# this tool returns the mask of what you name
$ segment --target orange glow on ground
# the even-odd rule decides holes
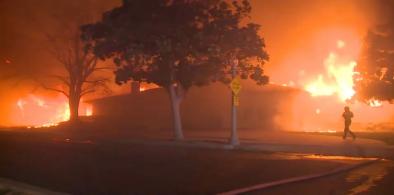
[[[334,160],[358,160],[356,161],[363,160],[376,160],[379,158],[367,157],[359,157],[343,156],[334,156],[318,155],[313,154],[311,155],[305,155],[302,157],[312,159],[317,159]]]
[[[70,112],[67,98],[63,96],[53,97],[43,97],[31,94],[30,94],[25,97],[19,98],[15,104],[15,108],[12,114],[12,120],[14,125],[21,126],[36,127],[34,128],[44,127],[57,126],[61,122],[69,120],[70,116]],[[81,116],[90,116],[93,114],[92,105],[85,103],[81,100],[80,109],[79,111]]]

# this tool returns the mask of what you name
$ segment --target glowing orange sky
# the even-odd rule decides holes
[[[284,1],[252,0],[254,10],[252,16],[252,20],[262,25],[262,32],[267,44],[267,49],[270,55],[270,60],[266,67],[266,69],[273,82],[286,83],[290,80],[297,80],[297,75],[294,74],[294,68],[305,69],[309,69],[309,71],[320,71],[322,67],[317,64],[322,57],[327,54],[339,38],[349,42],[361,41],[368,28],[374,20],[372,1],[349,0],[345,1],[333,0],[329,1],[321,0],[292,0]]]
[[[300,85],[307,79],[311,78],[324,71],[324,65],[322,61],[335,46],[338,40],[344,40],[349,48],[353,48],[356,53],[362,43],[363,37],[370,26],[377,21],[374,0],[368,0],[252,0],[252,21],[262,25],[261,32],[267,44],[267,50],[270,56],[270,61],[266,64],[265,69],[272,82],[280,84],[292,82]],[[4,71],[13,68],[26,75],[33,74],[42,69],[53,69],[55,63],[46,52],[43,45],[44,41],[39,35],[39,31],[42,26],[36,26],[31,23],[31,16],[27,13],[39,13],[44,16],[48,10],[55,11],[61,11],[61,6],[51,7],[54,1],[44,0],[39,2],[32,0],[2,0],[0,4],[0,21],[2,36],[0,36],[0,64]],[[0,102],[1,111],[0,124],[7,123],[10,109],[10,105],[14,105],[18,98],[22,97],[32,92],[39,92],[29,83],[23,82],[22,84],[10,86],[10,82],[1,82],[0,87]],[[120,4],[121,0],[107,1],[98,1],[107,5],[109,10],[114,5]],[[115,93],[125,92],[129,90],[128,84],[121,87],[113,86]],[[67,0],[60,0],[55,3],[61,5],[67,4]],[[299,71],[304,71],[304,75],[300,78]]]

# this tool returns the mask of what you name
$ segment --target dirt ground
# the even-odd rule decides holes
[[[112,142],[98,143],[91,141],[85,141],[75,142],[54,137],[50,134],[14,132],[0,132],[0,177],[6,178],[46,188],[51,190],[76,194],[213,194],[234,189],[285,178],[327,171],[356,162],[348,160],[320,159],[301,158],[288,155],[279,155],[275,153],[194,148],[143,144],[117,143]],[[312,184],[311,188],[318,188]]]

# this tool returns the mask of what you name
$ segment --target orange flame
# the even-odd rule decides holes
[[[16,105],[17,111],[14,113],[13,120],[15,124],[20,125],[28,126],[29,128],[34,127],[36,128],[41,127],[46,127],[55,126],[59,123],[70,119],[70,111],[67,98],[63,96],[55,97],[57,98],[41,97],[31,94],[23,98],[17,99]],[[85,116],[91,116],[93,113],[92,106],[81,101],[80,108],[80,115]]]
[[[325,74],[319,74],[316,79],[311,82],[306,84],[303,88],[307,91],[313,96],[329,96],[336,95],[342,101],[350,99],[355,93],[353,88],[354,82],[353,84],[354,67],[358,64],[353,60],[349,60],[345,61],[341,60],[340,55],[333,51],[329,53],[327,57],[324,61],[326,72]],[[337,49],[342,50],[346,45],[345,41],[339,40],[337,43]]]
[[[86,107],[85,112],[85,116],[92,116],[93,114],[93,108],[91,104],[87,104]]]
[[[140,92],[146,91],[148,89],[145,87],[141,86],[140,88]]]
[[[370,100],[369,100],[368,104],[372,107],[381,107],[382,106],[382,102],[378,100],[372,99]]]

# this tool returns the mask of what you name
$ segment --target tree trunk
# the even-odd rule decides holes
[[[72,94],[71,96],[70,94],[69,101],[70,117],[70,122],[77,122],[79,118],[79,107],[80,99],[78,95]]]
[[[183,135],[181,118],[180,111],[180,104],[184,95],[177,93],[177,87],[179,86],[170,85],[169,88],[170,97],[173,116],[173,123],[175,138],[177,140],[182,140],[184,139],[184,135]]]

